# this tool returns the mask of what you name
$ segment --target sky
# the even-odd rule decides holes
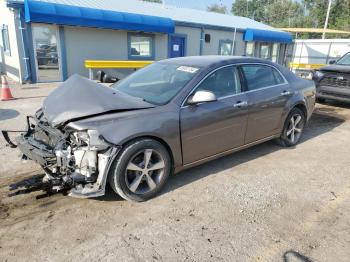
[[[220,3],[220,2],[228,7],[228,10],[231,10],[231,7],[234,0],[163,0],[164,3],[168,5],[174,5],[178,7],[182,7],[198,9],[206,10],[207,6],[211,5],[212,4]]]

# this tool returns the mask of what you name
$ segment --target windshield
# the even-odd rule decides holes
[[[111,86],[119,91],[135,97],[141,98],[145,101],[153,104],[160,105],[168,103],[197,73],[199,68],[158,62],[150,65],[137,71],[121,81]]]
[[[347,54],[343,56],[343,57],[338,60],[336,64],[341,65],[350,65],[350,53],[347,53]]]

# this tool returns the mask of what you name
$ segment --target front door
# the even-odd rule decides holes
[[[61,80],[60,67],[59,45],[58,40],[59,42],[57,26],[44,24],[33,24],[32,27],[33,44],[35,56],[37,82],[48,82],[59,81]]]
[[[189,164],[194,162],[229,150],[243,145],[248,113],[247,112],[246,103],[247,99],[245,94],[241,92],[241,87],[240,78],[237,69],[233,66],[229,66],[218,70],[209,75],[196,89],[192,94],[200,90],[207,90],[212,92],[217,96],[217,101],[198,104],[196,105],[184,105],[181,109],[180,115],[181,127],[181,133],[184,164]]]
[[[287,82],[278,70],[271,66],[260,64],[253,64],[251,65],[243,65],[242,70],[245,76],[248,90],[247,95],[249,106],[249,114],[247,126],[247,131],[245,141],[245,145],[274,135],[276,135],[279,131],[284,110],[289,99],[292,94],[289,89],[289,85]]]
[[[185,37],[173,35],[171,35],[170,38],[170,58],[178,57],[182,57],[185,56]]]

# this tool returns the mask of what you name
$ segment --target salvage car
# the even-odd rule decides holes
[[[333,60],[329,62],[332,64],[320,68],[313,73],[313,80],[315,81],[316,85],[317,92],[316,97],[318,102],[323,103],[326,99],[337,100],[337,101],[350,102],[350,52],[341,57],[338,61]]]
[[[109,88],[77,75],[72,76],[49,95],[34,116],[28,117],[28,130],[17,137],[16,142],[10,140],[7,132],[3,132],[9,143],[18,147],[25,157],[39,163],[45,171],[45,176],[41,179],[42,187],[53,190],[69,189],[69,195],[77,197],[95,197],[104,195],[107,182],[116,193],[127,200],[142,201],[149,199],[159,193],[171,174],[208,161],[275,138],[282,146],[289,147],[294,146],[300,141],[304,128],[314,109],[316,91],[313,81],[301,79],[285,68],[266,60],[243,57],[201,56],[169,59],[157,62],[137,71]]]

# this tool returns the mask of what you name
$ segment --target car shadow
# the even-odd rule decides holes
[[[19,112],[17,110],[11,109],[0,109],[0,121],[15,118],[19,115]]]
[[[203,178],[248,162],[254,159],[262,157],[281,149],[282,148],[273,141],[269,141],[220,158],[189,169],[178,173],[172,176],[169,180],[165,188],[161,194],[166,194],[190,183]],[[305,129],[303,136],[300,143],[303,143],[318,136],[328,132],[345,122],[345,119],[341,116],[334,113],[325,112],[317,109],[314,113]],[[293,148],[287,148],[292,150]]]

